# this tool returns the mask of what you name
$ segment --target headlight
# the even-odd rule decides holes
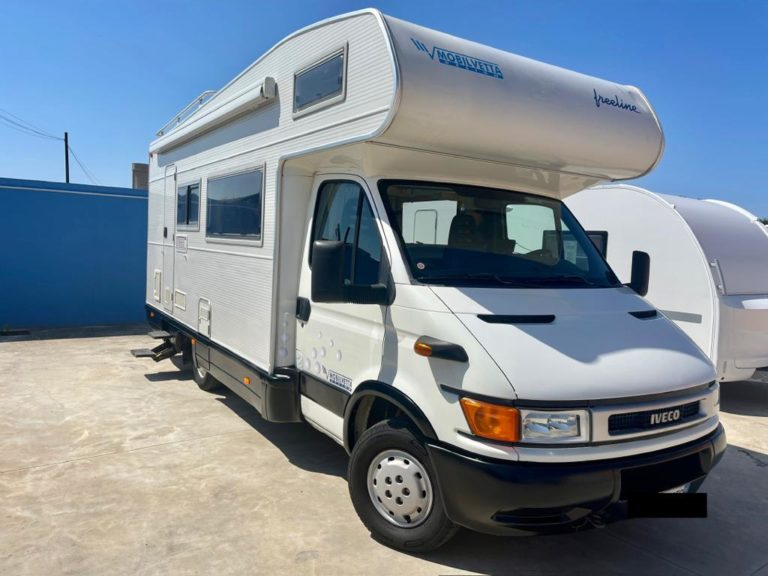
[[[585,410],[553,411],[521,410],[521,442],[536,443],[576,443],[589,441],[589,413]]]
[[[543,444],[588,442],[590,435],[589,411],[583,410],[553,411],[544,411],[516,408],[463,397],[459,401],[470,429],[476,436],[504,442]]]

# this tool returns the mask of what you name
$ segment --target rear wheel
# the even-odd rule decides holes
[[[192,345],[192,354],[193,366],[192,370],[193,374],[193,378],[199,387],[201,389],[205,391],[213,391],[223,386],[220,382],[213,377],[206,369],[199,366],[194,342]]]
[[[365,431],[355,445],[350,459],[348,475],[350,492],[353,504],[359,516],[374,538],[387,546],[411,552],[427,552],[440,546],[453,536],[457,528],[447,517],[442,502],[442,498],[429,457],[422,443],[406,421],[399,420],[387,420],[377,424]]]

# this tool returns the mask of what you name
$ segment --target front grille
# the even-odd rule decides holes
[[[670,426],[674,426],[697,419],[699,415],[699,400],[686,404],[651,410],[610,415],[608,422],[608,430],[610,435],[616,435],[636,433],[665,428]]]

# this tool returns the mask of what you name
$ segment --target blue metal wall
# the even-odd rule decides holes
[[[88,326],[140,322],[144,320],[147,223],[147,192],[142,190],[0,178],[0,329],[64,326]]]

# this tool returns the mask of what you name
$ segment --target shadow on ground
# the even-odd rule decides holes
[[[101,337],[145,335],[150,327],[145,323],[138,324],[97,326],[38,328],[0,331],[0,342],[11,342],[37,340],[94,338]]]
[[[348,458],[344,449],[326,435],[319,432],[306,423],[276,423],[265,421],[254,408],[230,390],[223,388],[214,392],[221,397],[217,399],[282,452],[291,463],[303,470],[346,478]]]
[[[753,379],[748,381],[728,382],[721,383],[721,410],[724,412],[747,416],[768,416],[768,381],[762,381],[758,379]],[[759,375],[764,378],[762,374]]]

